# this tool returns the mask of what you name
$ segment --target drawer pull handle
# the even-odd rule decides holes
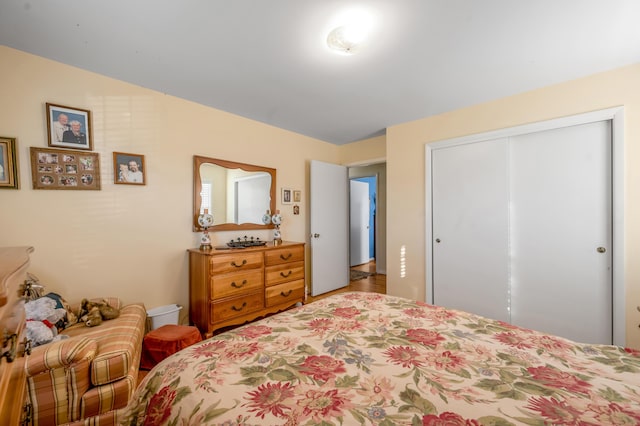
[[[292,254],[293,253],[289,253],[285,256],[284,254],[280,254],[280,258],[285,261],[291,258]]]
[[[286,294],[283,291],[279,294],[284,297],[288,297],[292,292],[291,288]]]
[[[241,311],[242,310],[246,307],[247,303],[245,302],[243,302],[242,306],[239,308],[234,305],[232,305],[231,309],[237,312]]]
[[[241,288],[245,285],[247,284],[247,280],[243,280],[241,284],[237,284],[235,281],[231,283],[231,286],[235,288]]]
[[[238,264],[234,261],[231,262],[231,265],[238,268],[243,266],[247,264],[247,260],[245,259],[243,259],[241,264]]]
[[[285,274],[284,272],[280,272],[281,277],[285,278],[289,277],[292,273],[292,270],[290,270]]]

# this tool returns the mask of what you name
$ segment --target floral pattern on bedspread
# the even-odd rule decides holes
[[[140,425],[318,425],[625,425],[640,425],[640,353],[613,346],[582,344],[469,314],[396,297],[370,293],[343,293],[309,304],[218,335],[169,357],[150,372],[135,393],[123,424]]]

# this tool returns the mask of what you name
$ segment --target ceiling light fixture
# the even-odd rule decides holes
[[[356,53],[363,45],[370,32],[371,26],[371,19],[370,14],[359,11],[351,11],[351,13],[344,14],[340,20],[340,24],[334,27],[329,33],[327,37],[327,46],[334,51],[341,54],[350,55]]]

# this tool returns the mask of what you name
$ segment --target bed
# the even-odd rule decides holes
[[[373,293],[355,292],[335,295],[220,334],[173,355],[155,367],[142,381],[124,415],[123,425],[148,425],[393,425],[640,425],[640,352],[615,346],[583,344],[470,314],[397,297]]]

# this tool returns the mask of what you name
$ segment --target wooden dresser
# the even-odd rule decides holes
[[[265,246],[240,249],[220,250],[189,249],[190,305],[189,310],[191,322],[196,325],[205,337],[210,337],[216,329],[228,326],[241,324],[269,314],[286,309],[299,302],[304,302],[305,292],[305,258],[304,243],[284,242],[278,245],[269,243]]]
[[[31,424],[29,411],[25,409],[26,386],[25,361],[25,340],[24,336],[25,328],[25,313],[22,298],[18,295],[22,293],[22,286],[27,278],[26,274],[30,260],[29,256],[33,251],[33,247],[12,247],[10,248],[0,248],[0,334],[2,341],[0,364],[0,424],[7,425],[26,425]]]

